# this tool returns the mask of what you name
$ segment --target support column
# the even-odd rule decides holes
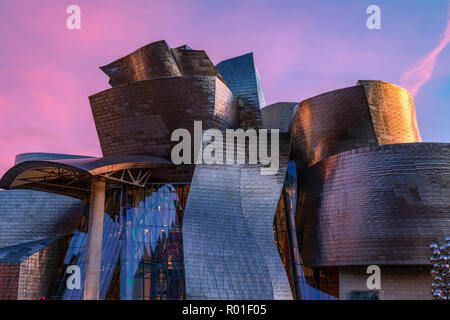
[[[101,273],[102,247],[103,226],[105,199],[105,192],[106,182],[94,177],[91,182],[90,207],[87,252],[87,261],[84,290],[84,300],[98,300],[99,298],[100,277]]]

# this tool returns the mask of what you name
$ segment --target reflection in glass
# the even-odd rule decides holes
[[[124,243],[121,254],[120,293],[121,299],[130,300],[151,300],[184,299],[184,273],[182,252],[181,225],[183,206],[180,202],[180,197],[184,197],[185,186],[159,185],[151,185],[144,190],[128,188],[125,194],[125,214],[121,216],[123,228],[122,238]]]
[[[100,285],[100,299],[105,299],[112,277],[118,261],[121,246],[120,239],[120,226],[116,216],[116,222],[105,213],[103,227],[102,250],[102,259]],[[71,264],[80,267],[81,284],[80,289],[68,289],[66,283],[71,274],[65,273],[59,287],[57,298],[64,300],[82,300],[84,295],[84,284],[86,269],[87,241],[88,233],[76,230],[72,237],[68,251],[64,261],[64,273]]]
[[[303,265],[298,246],[295,224],[295,216],[297,196],[297,179],[295,163],[290,160],[288,167],[284,186],[277,209],[274,220],[274,232],[275,242],[277,246],[290,283],[291,290],[295,299],[310,300],[333,300],[337,298],[322,291],[310,285],[304,273],[308,273],[310,278],[318,278],[314,271]]]

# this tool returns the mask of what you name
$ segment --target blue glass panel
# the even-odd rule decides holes
[[[123,244],[121,258],[120,291],[121,299],[129,300],[166,299],[178,299],[182,298],[183,265],[181,247],[181,226],[177,212],[181,208],[176,190],[172,185],[166,185],[149,193],[135,192],[127,196],[126,213],[123,218]]]
[[[118,262],[121,245],[120,234],[120,225],[117,216],[114,220],[105,213],[104,217],[102,247],[102,259],[100,285],[100,299],[104,299],[106,295],[113,275]],[[82,300],[84,295],[84,285],[86,269],[87,242],[88,234],[77,230],[72,237],[68,251],[64,261],[65,266],[64,271],[71,265],[76,265],[80,268],[81,276],[81,285],[80,289],[68,289],[66,283],[67,279],[71,274],[64,274],[58,291],[57,298],[65,300]]]

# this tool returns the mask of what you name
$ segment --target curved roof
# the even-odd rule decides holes
[[[71,159],[90,158],[94,158],[90,156],[77,155],[67,154],[52,153],[32,152],[27,152],[29,153],[25,153],[17,154],[15,158],[14,165],[16,165],[22,162],[36,160],[54,160]]]
[[[162,158],[146,155],[128,155],[126,156],[116,156],[96,158],[63,159],[59,160],[39,160],[25,161],[16,165],[6,172],[0,180],[0,187],[7,189],[30,189],[43,191],[66,195],[86,200],[89,198],[89,194],[90,184],[92,177],[97,176],[109,181],[138,185],[148,178],[149,172],[143,173],[141,169],[147,169],[167,167],[173,164],[169,161]],[[119,177],[116,173],[120,173]]]
[[[186,45],[171,49],[165,40],[151,43],[105,66],[99,67],[103,72],[110,77],[109,83],[114,87],[123,84],[138,81],[169,77],[192,76],[214,76],[224,81],[204,50],[193,50]]]

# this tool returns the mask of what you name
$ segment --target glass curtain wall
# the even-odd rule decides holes
[[[124,212],[121,216],[123,246],[121,254],[120,287],[120,298],[126,300],[162,300],[183,299],[185,295],[184,280],[184,272],[181,229],[184,206],[187,197],[188,185],[151,185],[144,189],[127,188],[124,198],[125,203],[123,207]]]
[[[169,299],[184,299],[185,295],[181,226],[185,206],[189,190],[189,184],[149,184],[144,188],[129,186],[108,189],[106,195],[102,245],[102,268],[100,284],[100,299],[164,300]],[[68,300],[83,300],[86,265],[89,212],[88,205],[79,227],[73,234],[64,262],[63,270],[50,298]],[[69,289],[67,285],[71,273],[67,273],[68,267],[75,265],[80,268],[81,283],[80,288]]]
[[[82,300],[84,296],[84,283],[86,270],[87,254],[88,224],[88,216],[89,210],[87,208],[83,216],[79,227],[72,236],[68,250],[64,260],[63,274],[61,275],[57,290],[52,298],[64,300]],[[119,256],[121,245],[121,227],[119,223],[119,219],[121,195],[121,188],[107,190],[106,199],[104,221],[103,226],[102,249],[102,258],[99,299],[105,299],[115,270],[119,261]],[[74,272],[66,272],[70,266],[75,266],[79,268],[80,274],[80,288],[69,288],[67,285],[68,281],[74,282],[70,277]]]

